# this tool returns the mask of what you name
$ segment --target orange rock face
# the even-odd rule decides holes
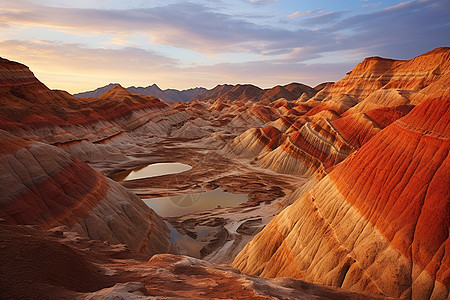
[[[449,91],[450,48],[439,48],[407,61],[400,61],[376,57],[368,58],[358,65],[342,79],[337,82],[323,85],[317,94],[304,94],[294,102],[279,100],[272,102],[269,107],[277,109],[278,117],[271,125],[286,133],[287,137],[282,147],[257,158],[261,166],[285,173],[308,175],[316,174],[320,179],[348,156],[369,141],[387,126],[409,113],[413,107],[429,96],[439,98]]]
[[[88,238],[126,244],[134,253],[146,257],[171,250],[167,227],[162,219],[133,194],[89,167],[85,162],[101,162],[106,166],[111,161],[138,157],[147,141],[164,137],[182,140],[202,139],[225,148],[227,152],[250,158],[252,164],[279,172],[312,178],[307,186],[314,188],[294,191],[298,199],[273,219],[237,256],[232,265],[249,274],[265,277],[290,277],[371,294],[406,299],[444,299],[449,297],[450,281],[449,235],[450,225],[450,160],[450,48],[439,48],[406,62],[376,57],[366,59],[338,82],[320,85],[317,89],[295,84],[264,90],[251,85],[219,86],[206,95],[207,100],[168,105],[153,97],[134,94],[118,85],[98,98],[77,99],[64,92],[49,90],[23,65],[0,59],[0,218],[11,224],[35,224],[46,230],[64,225]],[[271,297],[268,287],[279,281],[287,299],[300,290],[292,288],[300,282],[293,280],[266,281],[230,272],[193,259],[165,255],[132,266],[146,274],[163,273],[162,277],[152,277],[158,284],[142,282],[147,295],[164,296],[159,285],[171,290],[173,279],[199,283],[206,278],[216,280],[233,291],[216,284],[202,286],[215,291],[210,296],[230,297],[238,292],[248,298]],[[180,290],[171,292],[169,296],[198,296],[184,285]],[[244,286],[257,286],[261,289],[247,290]],[[116,292],[114,287],[99,294]]]
[[[433,298],[443,299],[448,297],[450,286],[450,257],[447,252],[450,246],[448,234],[450,227],[450,162],[449,158],[450,142],[450,100],[446,99],[427,99],[404,117],[393,123],[362,146],[360,150],[339,165],[313,188],[269,223],[263,231],[254,238],[236,258],[233,265],[247,273],[269,277],[279,277],[290,276],[320,283],[395,297],[419,299]]]

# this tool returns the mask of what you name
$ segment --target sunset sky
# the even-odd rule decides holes
[[[199,86],[210,88],[223,83],[251,83],[264,88],[292,82],[299,82],[312,85],[341,78],[366,56],[380,56],[399,59],[409,59],[440,46],[450,46],[450,0],[387,1],[355,0],[237,0],[197,1],[89,0],[66,1],[62,0],[0,0],[0,56],[26,64],[42,82],[53,89],[62,89],[74,93],[93,89],[115,81],[125,86],[147,86],[155,83],[162,88],[182,89]]]

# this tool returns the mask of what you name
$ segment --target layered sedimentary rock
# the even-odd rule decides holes
[[[448,93],[450,86],[449,82],[450,48],[439,48],[407,61],[400,61],[376,57],[368,58],[358,65],[342,79],[337,82],[321,85],[318,93],[304,94],[295,101],[278,100],[268,105],[272,110],[272,116],[279,116],[271,125],[286,133],[288,137],[281,146],[271,152],[255,158],[260,166],[272,169],[284,173],[310,175],[315,174],[320,178],[349,155],[357,150],[390,124],[409,113],[413,107],[428,97],[438,98]],[[236,146],[246,137],[244,135],[236,138]],[[238,148],[234,153],[251,153]]]
[[[61,228],[46,232],[25,226],[9,226],[0,223],[0,293],[3,299],[166,299],[270,299],[278,298],[289,299],[374,299],[377,298],[293,279],[271,280],[242,275],[238,270],[222,265],[217,265],[189,257],[166,254],[155,255],[149,261],[136,259],[123,245],[110,245],[82,238]]]
[[[283,133],[276,128],[272,126],[268,126],[263,128],[256,128],[250,129],[235,139],[233,141],[231,145],[227,146],[228,149],[233,152],[244,157],[253,157],[258,155],[266,151],[271,151],[280,145],[280,144],[283,139]]]
[[[246,102],[249,101],[262,102],[266,104],[282,98],[290,100],[295,100],[304,95],[309,98],[315,95],[318,91],[318,90],[303,84],[295,83],[291,83],[283,86],[279,85],[269,89],[262,89],[253,85],[248,84],[240,85],[218,85],[213,89],[194,97],[192,100],[208,100],[235,101],[242,101]]]
[[[203,129],[199,126],[193,122],[189,121],[188,121],[179,129],[173,132],[172,135],[174,137],[179,138],[196,139],[201,138],[209,134],[209,132]]]
[[[258,165],[283,173],[303,175],[310,174],[318,170],[322,171],[327,169],[343,160],[349,155],[352,150],[351,146],[337,133],[328,121],[322,119],[317,122],[308,122],[297,131],[285,139],[284,143],[271,152],[259,157]]]
[[[23,138],[28,138],[33,135],[50,144],[63,148],[70,153],[85,161],[97,161],[105,159],[123,160],[122,150],[132,147],[130,134],[137,135],[142,133],[167,136],[174,125],[181,123],[189,118],[188,114],[171,108],[157,98],[133,94],[124,89],[120,86],[116,86],[100,97],[80,100],[65,92],[50,90],[35,78],[33,74],[26,66],[3,59],[0,59],[0,113],[5,129]],[[17,131],[13,125],[19,125]]]
[[[173,128],[190,117],[187,113],[172,108],[156,98],[133,94],[120,86],[116,86],[99,97],[80,100],[63,91],[52,91],[36,79],[31,71],[24,65],[0,59],[0,163],[1,175],[0,217],[11,224],[33,224],[48,229],[64,225],[88,238],[126,244],[134,253],[147,257],[157,253],[172,251],[168,235],[169,231],[162,219],[136,196],[121,186],[95,171],[84,162],[100,162],[112,164],[128,160],[127,154],[130,149],[139,149],[134,139],[142,135],[146,137],[169,135]]]
[[[450,102],[448,96],[443,98],[425,100],[407,115],[390,125],[362,146],[360,150],[339,165],[313,188],[271,221],[263,231],[254,238],[235,259],[233,265],[246,273],[268,277],[292,277],[353,290],[409,299],[445,299],[449,296],[450,282],[449,230],[450,226],[450,195],[449,186],[450,162],[449,158],[450,142]]]
[[[421,90],[439,79],[442,75],[446,73],[450,65],[450,48],[446,47],[441,47],[409,60],[402,61],[377,57],[366,58],[363,62],[359,64],[350,72],[344,78],[320,91],[318,95],[325,96],[331,94],[345,94],[362,100],[377,90],[382,89],[401,89],[415,91]]]
[[[92,239],[104,240],[113,243],[123,243],[127,245],[135,252],[148,257],[153,254],[170,251],[171,246],[168,237],[169,230],[160,217],[143,203],[140,199],[117,183],[96,172],[85,163],[54,146],[39,142],[27,141],[16,137],[0,129],[0,203],[0,217],[11,224],[25,224],[38,225],[43,229],[48,229],[64,225]]]
[[[306,85],[297,83],[293,83],[283,86],[276,86],[270,89],[265,90],[258,98],[258,101],[272,102],[281,98],[284,98],[288,100],[296,100],[304,94],[310,97],[314,96],[317,92],[317,90]]]

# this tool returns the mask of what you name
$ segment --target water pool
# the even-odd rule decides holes
[[[191,169],[193,168],[189,165],[177,162],[170,163],[157,163],[144,166],[125,171],[115,173],[108,176],[112,179],[116,181],[126,181],[138,179],[147,178],[165,175],[174,174],[180,173]]]
[[[236,206],[247,201],[247,194],[236,194],[225,192],[220,188],[205,192],[184,194],[175,196],[144,199],[143,200],[147,205],[158,213],[161,217],[172,217],[179,216],[205,210],[211,210],[218,207],[231,207]]]

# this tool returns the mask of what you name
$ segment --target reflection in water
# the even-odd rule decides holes
[[[180,249],[178,250],[182,250],[184,252],[180,254],[182,254],[190,256],[197,258],[201,258],[200,250],[203,248],[204,244],[186,235],[183,235],[176,230],[169,222],[165,221],[166,224],[169,228],[171,230],[170,235],[170,242],[175,245]]]
[[[125,181],[153,177],[159,176],[180,173],[192,169],[192,167],[186,164],[176,162],[174,163],[157,163],[139,167],[131,170],[116,173],[109,176],[112,179],[116,181]]]
[[[209,210],[219,207],[229,207],[236,206],[247,201],[247,194],[234,194],[225,192],[220,188],[211,191],[199,193],[192,193],[174,196],[147,199],[143,199],[145,203],[163,217],[175,217],[200,211]]]

